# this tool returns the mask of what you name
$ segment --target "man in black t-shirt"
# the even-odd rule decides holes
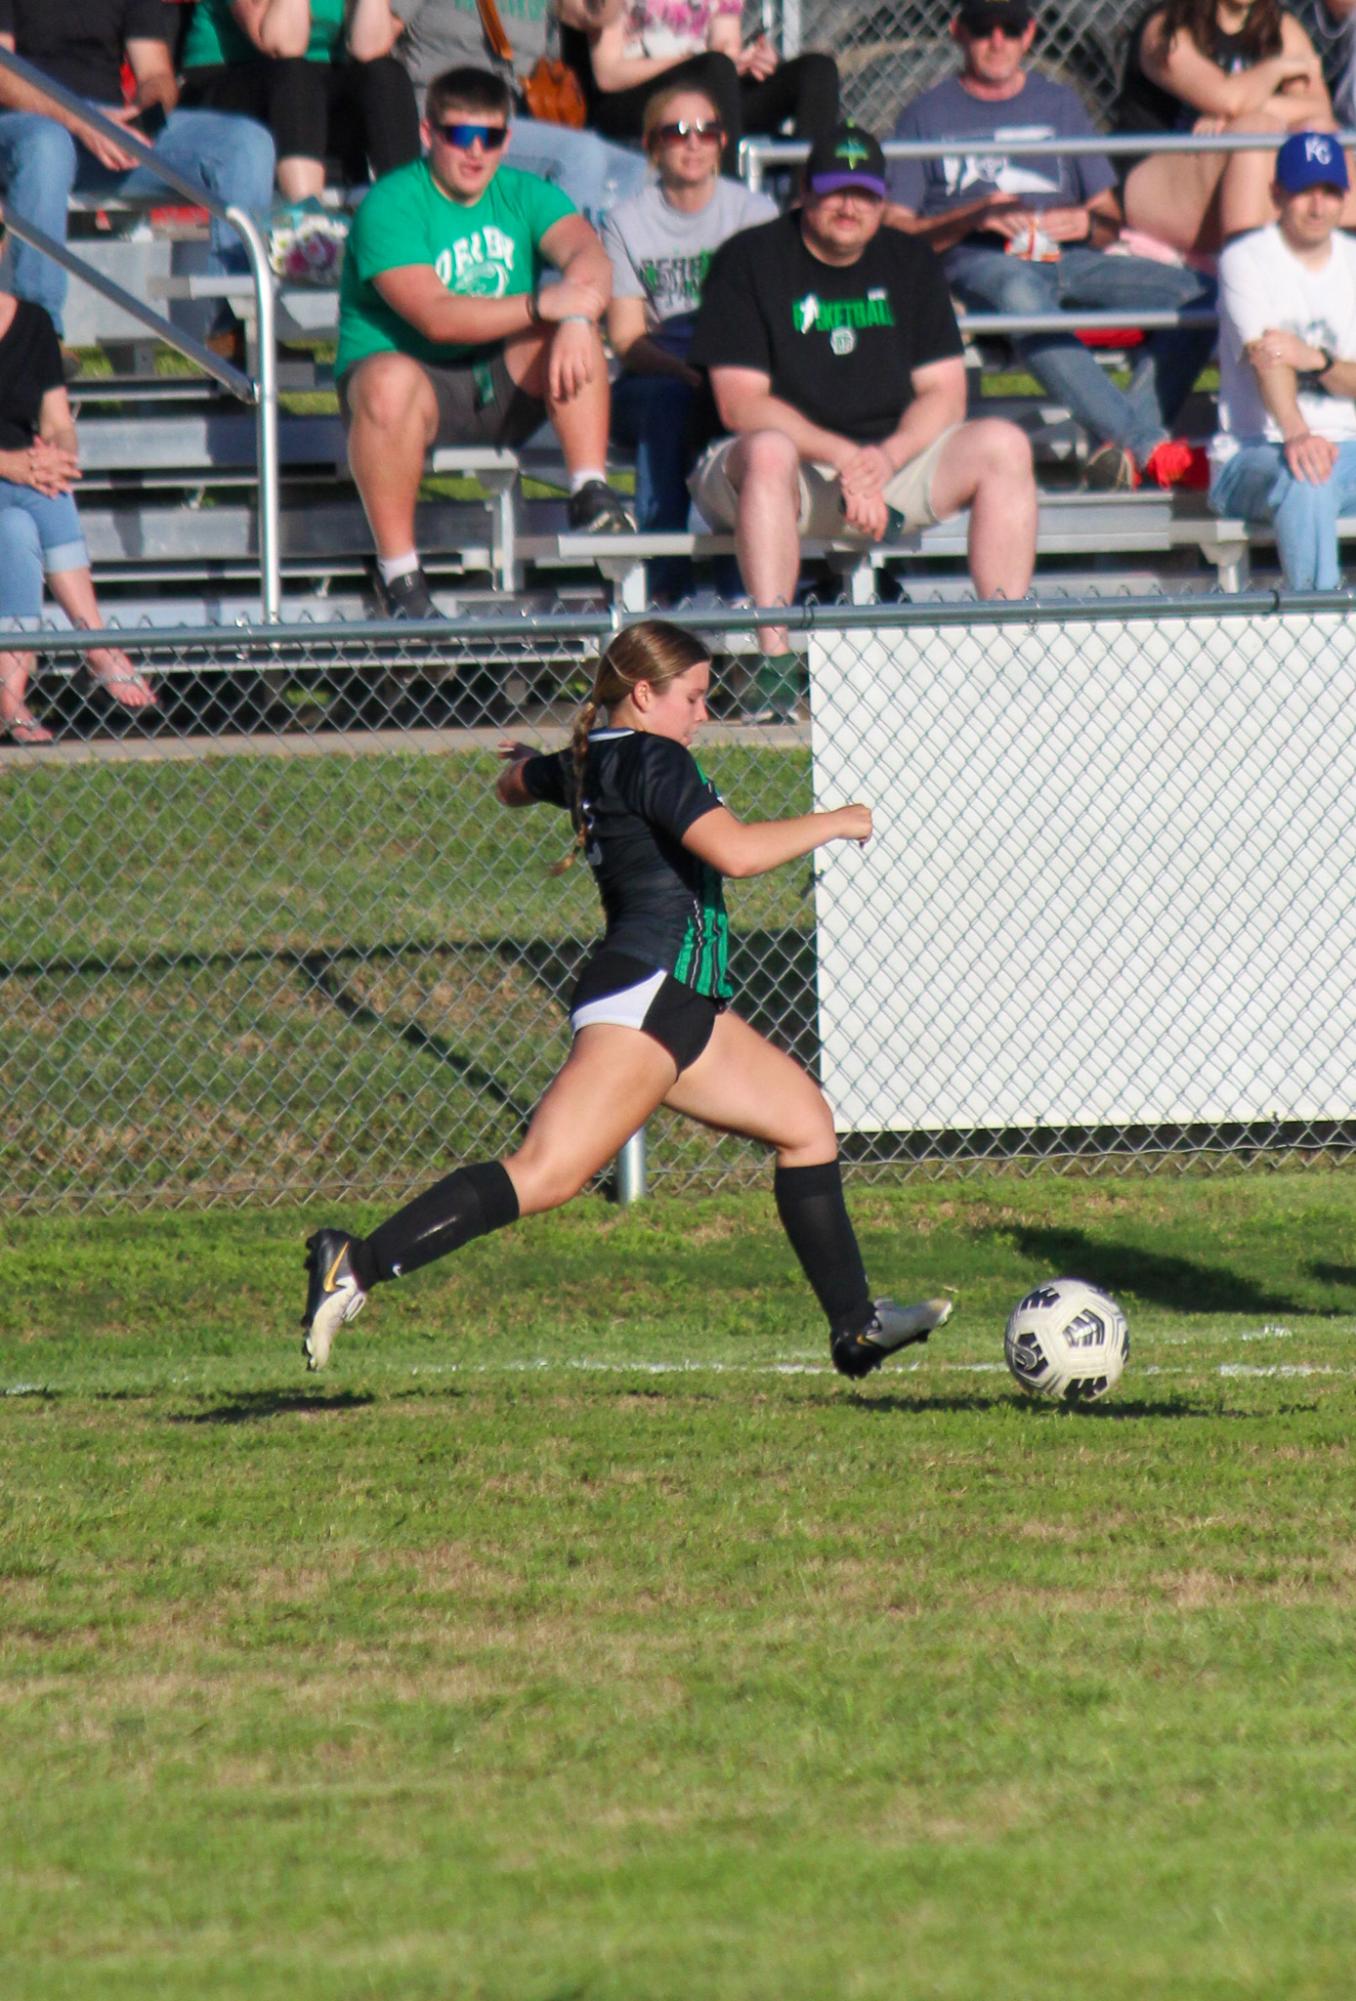
[[[157,158],[224,204],[266,216],[273,196],[274,146],[268,130],[251,119],[213,111],[175,109],[179,95],[168,41],[182,8],[154,0],[0,0],[0,47],[10,50],[124,127],[131,136],[121,147],[11,71],[0,65],[0,188],[10,212],[64,244],[71,190],[157,200],[178,199],[143,161],[148,144]],[[46,308],[60,333],[68,282],[64,268],[13,236],[6,257],[6,283],[12,292]],[[249,269],[237,231],[213,219],[206,272],[215,276]],[[135,81],[134,102],[124,105],[120,71],[125,57]],[[204,311],[191,307],[174,313],[177,320],[195,328]]]
[[[965,421],[966,383],[961,340],[940,271],[931,253],[895,231],[882,231],[886,182],[882,150],[872,136],[848,125],[816,143],[808,157],[802,209],[731,238],[718,252],[707,277],[690,360],[707,369],[716,410],[730,436],[708,448],[691,477],[693,498],[708,521],[734,527],[743,583],[758,605],[788,604],[797,588],[801,536],[856,534],[870,541],[917,528],[970,507],[969,568],[980,596],[1020,598],[1027,592],[1034,563],[1036,497],[1029,445],[1017,427],[1000,420]],[[759,629],[767,664],[758,682],[768,720],[788,707],[787,631]]]

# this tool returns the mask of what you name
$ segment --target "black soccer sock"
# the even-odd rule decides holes
[[[837,1161],[799,1168],[776,1167],[774,1179],[774,1192],[780,1219],[804,1272],[826,1316],[833,1334],[861,1332],[871,1320],[874,1310],[857,1239],[845,1205],[839,1166]]]
[[[350,1255],[357,1278],[364,1289],[418,1269],[455,1250],[471,1240],[514,1222],[520,1213],[517,1193],[507,1172],[500,1162],[487,1162],[458,1169],[423,1192],[381,1224],[370,1236],[351,1245]]]

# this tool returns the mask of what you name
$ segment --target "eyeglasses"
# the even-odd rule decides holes
[[[1027,29],[998,23],[979,26],[967,26],[962,23],[964,35],[971,41],[986,41],[996,36],[1005,41],[1020,42]]]
[[[724,127],[718,122],[681,120],[659,125],[656,129],[656,136],[660,141],[670,144],[693,138],[703,141],[722,142],[725,136]]]
[[[468,149],[478,140],[486,151],[496,151],[502,148],[508,138],[508,128],[502,125],[492,126],[479,123],[452,122],[436,124],[435,129],[447,144],[460,149]]]

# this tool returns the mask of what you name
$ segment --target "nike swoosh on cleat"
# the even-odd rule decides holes
[[[336,1256],[323,1282],[322,1290],[327,1293],[333,1293],[338,1289],[335,1282],[336,1274],[349,1248],[347,1241]]]

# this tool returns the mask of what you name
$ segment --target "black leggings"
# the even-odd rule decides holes
[[[772,136],[788,118],[792,121],[792,137],[810,140],[833,129],[838,119],[839,78],[833,57],[813,52],[782,62],[765,82],[740,77],[730,57],[709,50],[681,60],[643,85],[603,92],[593,81],[585,36],[567,30],[568,56],[583,81],[591,126],[607,138],[633,141],[640,138],[645,105],[657,89],[682,86],[701,91],[714,102],[727,136],[722,164],[727,172],[736,170],[738,141],[747,133]]]
[[[420,156],[419,118],[413,88],[406,70],[393,56],[367,62],[348,61],[334,64],[291,58],[195,68],[185,72],[181,101],[185,106],[247,115],[266,125],[273,134],[279,160],[294,157],[323,160],[331,153],[340,158],[345,174],[356,180],[383,174]]]

